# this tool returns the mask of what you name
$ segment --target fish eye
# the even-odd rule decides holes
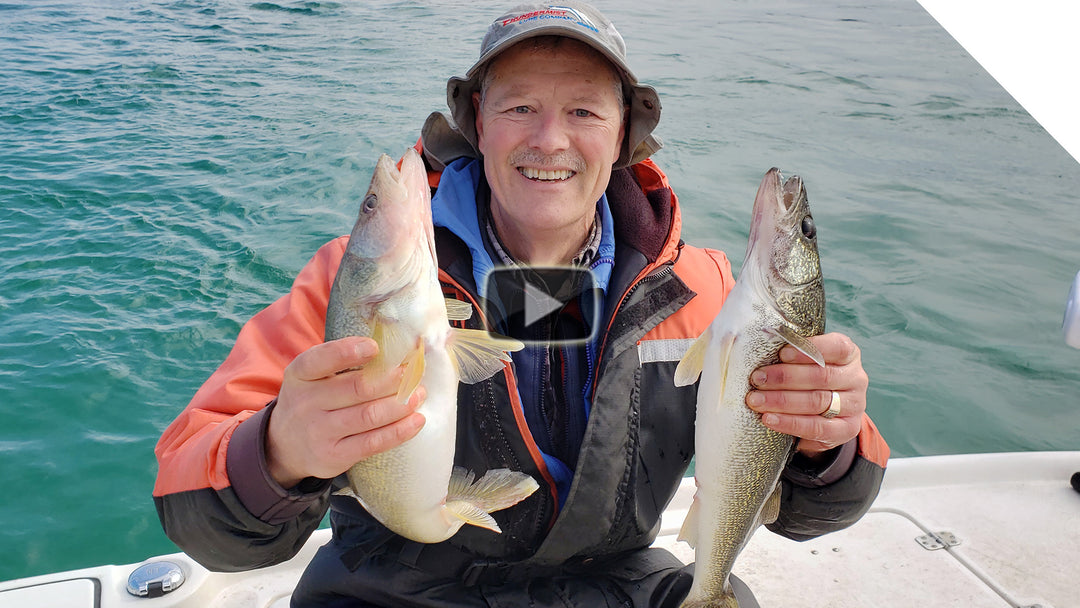
[[[805,215],[800,226],[804,237],[811,240],[816,237],[816,226],[813,219],[810,215]]]
[[[378,204],[378,197],[373,193],[369,193],[365,198],[362,204],[362,211],[365,213],[369,213],[373,211],[377,208]]]

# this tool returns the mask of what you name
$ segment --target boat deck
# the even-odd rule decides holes
[[[1069,486],[1070,475],[1080,470],[1080,452],[1034,452],[892,459],[881,492],[867,516],[848,529],[801,543],[759,529],[739,558],[733,570],[754,590],[762,608],[813,608],[947,606],[971,608],[1080,608],[1080,494]],[[175,591],[157,598],[136,598],[125,591],[128,574],[138,565],[106,566],[0,583],[0,608],[105,608],[138,606],[148,608],[287,608],[290,592],[314,550],[329,539],[329,530],[319,530],[294,560],[269,568],[237,574],[210,573],[181,553],[152,559],[177,562],[186,574],[186,582]],[[693,550],[675,538],[693,495],[693,480],[686,480],[666,512],[657,546],[666,547],[686,562],[693,560]]]
[[[1080,494],[1070,487],[1070,476],[1080,469],[1080,452],[946,456],[891,460],[881,494],[865,517],[850,528],[806,542],[794,542],[760,528],[734,565],[734,572],[752,588],[762,607],[872,607],[880,608],[926,606],[1080,608]],[[683,513],[671,508],[665,515],[664,529],[656,544],[667,547],[684,560],[692,560],[692,551],[683,543],[675,541]],[[683,504],[692,496],[693,487],[683,487],[673,504]]]

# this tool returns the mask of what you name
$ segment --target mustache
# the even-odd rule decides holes
[[[538,168],[567,168],[575,172],[581,172],[585,170],[586,166],[585,160],[579,155],[570,151],[549,155],[531,150],[522,150],[511,155],[510,164],[514,166],[526,166]]]

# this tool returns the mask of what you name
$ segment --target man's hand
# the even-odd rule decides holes
[[[378,344],[369,338],[349,337],[315,346],[297,356],[285,370],[282,385],[268,425],[266,452],[270,474],[287,489],[308,477],[329,479],[337,476],[362,459],[396,446],[415,436],[424,423],[424,417],[415,411],[426,396],[420,386],[404,405],[395,397],[402,375],[401,368],[379,374],[362,367],[378,353]]]
[[[768,428],[800,438],[796,448],[805,455],[813,457],[847,442],[858,435],[866,407],[868,376],[862,367],[860,350],[847,335],[831,333],[814,337],[810,339],[824,356],[826,367],[821,367],[789,345],[780,350],[781,363],[762,367],[751,373],[751,382],[755,389],[747,393],[746,402],[751,409],[763,414],[762,421]],[[829,409],[833,391],[839,394],[841,410],[837,417],[829,419],[820,415]]]

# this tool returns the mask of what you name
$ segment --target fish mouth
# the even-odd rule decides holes
[[[578,172],[568,169],[543,169],[531,167],[519,166],[515,169],[524,177],[532,181],[551,183],[556,182],[560,182],[568,180],[575,176]]]
[[[760,199],[762,204],[774,203],[781,215],[791,212],[805,197],[805,191],[802,178],[796,175],[785,179],[781,170],[774,167],[767,172],[760,185],[755,204],[756,209]]]
[[[750,259],[762,234],[769,234],[777,216],[787,212],[789,208],[785,203],[785,197],[782,192],[783,177],[779,168],[773,167],[763,177],[756,194],[752,212],[751,227],[746,250],[745,261]]]
[[[806,194],[803,184],[802,178],[798,176],[793,176],[782,183],[780,201],[784,212],[790,212],[796,207],[800,205]],[[783,179],[778,170],[778,181]]]
[[[382,154],[378,160],[373,175],[373,184],[378,184],[371,189],[398,188],[398,196],[405,197],[414,191],[418,192],[425,188],[427,181],[426,170],[418,153],[410,147],[398,162],[386,154]]]
[[[777,249],[777,239],[786,240],[807,237],[807,230],[813,231],[812,221],[806,222],[806,218],[800,218],[806,208],[807,198],[802,178],[796,175],[785,179],[780,169],[774,167],[767,172],[761,182],[754,201],[750,232],[743,266],[744,270],[755,267],[770,268],[780,264],[786,266],[789,262],[773,258],[788,255]]]
[[[396,196],[404,198],[405,194],[404,176],[397,166],[394,160],[388,154],[381,154],[373,171],[372,184],[368,191],[385,197],[392,193]]]
[[[423,233],[426,224],[430,224],[430,207],[427,181],[422,161],[415,150],[410,147],[399,165],[387,154],[380,155],[373,172],[371,184],[362,203],[358,219],[353,229],[348,247],[349,253],[358,258],[368,260],[379,260],[383,265],[401,265],[406,254],[412,252],[416,243],[422,239],[427,240]]]
[[[768,228],[773,228],[780,222],[782,218],[795,211],[805,201],[806,195],[802,178],[796,175],[785,179],[780,169],[774,167],[767,172],[763,178],[756,195],[752,215],[751,230],[747,252],[748,256],[758,239],[758,235]]]

